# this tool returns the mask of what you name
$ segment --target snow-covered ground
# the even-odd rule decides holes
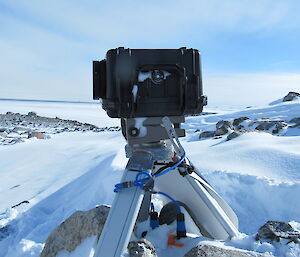
[[[0,257],[38,256],[48,235],[59,224],[76,210],[87,210],[101,204],[111,204],[114,195],[113,188],[120,178],[127,161],[124,151],[125,141],[120,132],[83,133],[79,132],[55,134],[48,140],[33,140],[9,146],[0,146],[0,227],[7,225],[7,236],[0,241]],[[287,257],[300,256],[300,245],[279,243],[274,244],[255,242],[254,235],[260,226],[269,220],[292,222],[293,226],[299,229],[300,215],[300,129],[296,128],[289,134],[278,136],[263,132],[254,132],[246,133],[230,141],[226,141],[225,137],[199,140],[199,132],[213,129],[217,121],[228,120],[244,116],[254,119],[261,118],[272,118],[288,120],[300,116],[300,100],[291,102],[274,104],[258,108],[249,108],[241,110],[206,108],[207,112],[217,112],[217,114],[193,117],[188,117],[184,126],[187,131],[187,137],[181,140],[189,158],[221,196],[225,199],[238,215],[240,224],[240,231],[245,234],[228,242],[205,242],[209,244],[214,244],[261,252],[271,252],[274,256]],[[25,113],[33,111],[42,116],[66,118],[94,124],[101,127],[119,125],[119,120],[108,118],[100,106],[95,104],[0,101],[0,113],[13,112]],[[150,233],[148,237],[152,239],[161,257],[181,256],[204,239],[199,237],[184,239],[186,246],[180,249],[165,246],[161,241],[154,241],[159,235]],[[72,253],[62,252],[60,257],[89,256],[90,249],[95,243],[95,238],[89,238]],[[15,208],[9,208],[23,201],[30,201]],[[159,230],[163,236],[166,229],[162,226]]]

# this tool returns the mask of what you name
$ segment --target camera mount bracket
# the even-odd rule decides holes
[[[124,137],[125,136],[129,145],[159,142],[162,140],[168,140],[170,137],[163,121],[164,118],[160,117],[146,117],[144,118],[130,118],[123,120],[122,125],[122,129],[125,133]],[[185,137],[185,129],[180,128],[180,124],[184,122],[185,120],[184,116],[172,116],[167,118],[170,120],[170,127],[174,123],[175,134],[179,137]]]

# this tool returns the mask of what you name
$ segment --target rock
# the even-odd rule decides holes
[[[249,118],[247,117],[241,117],[239,118],[234,119],[233,124],[233,125],[235,129],[240,129],[244,127],[240,124],[244,121],[247,120],[249,120]]]
[[[228,141],[233,139],[241,135],[242,134],[244,133],[241,132],[235,131],[233,132],[228,135],[226,140]]]
[[[292,118],[294,119],[290,120],[290,123],[294,123],[295,124],[290,126],[293,128],[300,127],[300,117],[295,117],[297,118]]]
[[[300,93],[294,92],[290,92],[283,98],[283,102],[292,101],[299,97],[300,95]]]
[[[199,139],[204,138],[208,138],[216,136],[215,135],[215,131],[206,131],[202,132],[199,136]]]
[[[284,127],[288,126],[285,122],[282,122],[275,124],[275,128],[272,130],[272,134],[276,134],[280,132],[280,129],[281,131]]]
[[[65,250],[70,252],[74,250],[85,238],[101,234],[103,227],[108,215],[110,207],[105,206],[100,206],[95,208],[88,211],[78,211],[73,214],[63,222],[51,233],[47,239],[44,247],[40,257],[55,257],[60,251]]]
[[[233,250],[226,249],[219,247],[211,245],[198,245],[185,254],[184,257],[263,257],[267,256],[263,254],[245,251]],[[266,255],[268,256],[270,256],[271,255]]]
[[[278,133],[281,129],[289,125],[286,124],[284,120],[274,120],[266,118],[261,118],[263,119],[258,119],[252,122],[249,126],[255,126],[255,128],[253,129],[260,131],[268,131],[273,133],[274,134]],[[270,130],[272,131],[269,131]]]
[[[293,229],[293,228],[289,223],[283,222],[273,221],[269,221],[261,227],[258,232],[256,236],[256,240],[262,240],[260,239],[275,241],[280,241],[280,239],[289,239],[290,241],[299,242],[300,236],[300,232]]]
[[[215,135],[218,136],[224,135],[233,130],[234,130],[234,128],[231,122],[227,120],[223,120],[219,121],[216,125],[216,130]]]
[[[46,137],[45,133],[39,132],[33,131],[35,132],[29,132],[28,137],[29,138],[36,137],[38,139],[46,139]]]
[[[28,116],[35,117],[37,116],[37,113],[33,112],[28,112]]]
[[[157,253],[155,249],[151,243],[147,240],[143,239],[145,240],[137,241],[135,241],[129,242],[128,247],[129,257],[157,257]]]

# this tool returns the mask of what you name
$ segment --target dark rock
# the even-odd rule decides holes
[[[299,97],[300,95],[300,93],[294,92],[290,92],[283,98],[283,102],[292,101]]]
[[[198,245],[185,254],[184,257],[265,257],[266,255],[258,253],[250,252],[246,251],[232,250],[226,249],[219,247],[211,245]]]
[[[235,131],[231,133],[227,136],[226,140],[228,141],[233,139],[236,138],[242,134],[244,133],[241,132]]]
[[[128,247],[129,257],[157,257],[157,253],[155,249],[152,244],[148,241],[144,239],[144,240],[139,241],[135,241],[129,242]]]
[[[97,235],[99,236],[101,233],[109,212],[110,207],[104,206],[100,206],[95,208],[88,211],[78,211],[73,214],[63,222],[51,233],[47,239],[44,247],[40,257],[55,257],[60,251],[65,250],[69,252],[74,251],[77,246],[86,238]]]
[[[282,128],[286,127],[287,125],[284,120],[275,120],[264,118],[260,119],[258,119],[254,121],[250,124],[248,125],[251,126],[256,125],[255,128],[255,130],[262,131],[268,131],[271,129],[273,130],[269,132],[271,132],[274,134],[279,132]]]
[[[300,117],[295,117],[297,118],[294,118],[288,122],[292,123],[300,123]]]
[[[241,117],[239,118],[234,119],[233,124],[233,125],[236,129],[240,129],[244,127],[243,126],[239,124],[246,120],[250,120],[249,119],[248,117]]]
[[[28,112],[28,116],[35,117],[37,116],[37,113],[33,112]]]
[[[234,128],[231,122],[227,120],[221,120],[223,121],[219,121],[216,125],[216,130],[215,135],[218,136],[224,135],[233,130],[234,130]]]
[[[204,138],[208,138],[216,136],[215,135],[215,131],[206,131],[202,132],[199,136],[199,139]]]
[[[267,223],[260,228],[257,234],[256,239],[257,240],[263,240],[261,239],[275,241],[280,241],[280,239],[288,239],[291,241],[295,242],[299,242],[300,236],[300,232],[293,229],[293,227],[288,223],[284,222],[272,221],[268,221]]]
[[[294,119],[290,120],[290,123],[294,123],[294,125],[289,126],[292,128],[300,127],[300,117],[295,117],[297,118],[292,118]]]

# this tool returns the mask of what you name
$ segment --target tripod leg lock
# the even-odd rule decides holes
[[[145,191],[150,191],[154,186],[154,179],[152,178],[150,178],[144,186],[143,189]]]

